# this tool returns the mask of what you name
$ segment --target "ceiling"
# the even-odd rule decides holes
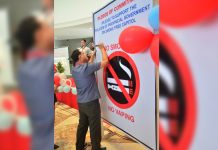
[[[111,0],[82,0],[53,0],[55,1],[54,10],[54,20],[55,40],[59,40],[74,39],[91,37],[93,36],[92,21],[92,13],[101,8],[111,1]]]
[[[87,22],[89,23],[85,23],[73,26],[69,26],[65,27],[55,28],[55,40],[59,40],[72,39],[85,38],[92,37],[93,35],[93,33],[92,22]]]

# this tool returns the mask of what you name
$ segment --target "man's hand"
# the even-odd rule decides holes
[[[99,43],[97,46],[100,50],[105,49],[105,47],[103,43]]]
[[[99,49],[101,50],[102,56],[101,68],[106,67],[108,63],[109,63],[108,58],[106,51],[106,49],[103,43],[99,43],[98,46]]]

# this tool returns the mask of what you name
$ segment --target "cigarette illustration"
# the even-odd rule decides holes
[[[107,78],[107,82],[113,84],[117,84],[116,80],[113,78]],[[129,86],[129,80],[124,80],[120,79],[120,80],[122,84],[122,85],[127,86]]]
[[[112,85],[108,84],[108,89],[111,89],[115,91],[123,93],[122,92],[122,91],[119,86],[115,85]],[[129,88],[125,88],[128,94],[129,94],[129,90],[130,92]]]

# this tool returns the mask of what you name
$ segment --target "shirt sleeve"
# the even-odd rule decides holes
[[[97,72],[100,68],[101,62],[99,62],[95,63],[89,64],[89,62],[85,71],[87,75],[89,75],[95,72],[96,70]]]

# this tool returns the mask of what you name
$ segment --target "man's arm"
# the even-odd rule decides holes
[[[97,63],[91,63],[89,62],[85,71],[87,75],[91,74],[96,71],[97,71],[102,68],[107,66],[108,62],[109,64],[108,57],[106,51],[106,50],[103,44],[99,44],[98,46],[101,51],[102,55],[102,61]]]
[[[98,46],[101,51],[102,55],[102,59],[101,63],[100,68],[102,68],[106,67],[109,62],[108,57],[106,52],[106,48],[104,47],[103,43],[99,44]]]

